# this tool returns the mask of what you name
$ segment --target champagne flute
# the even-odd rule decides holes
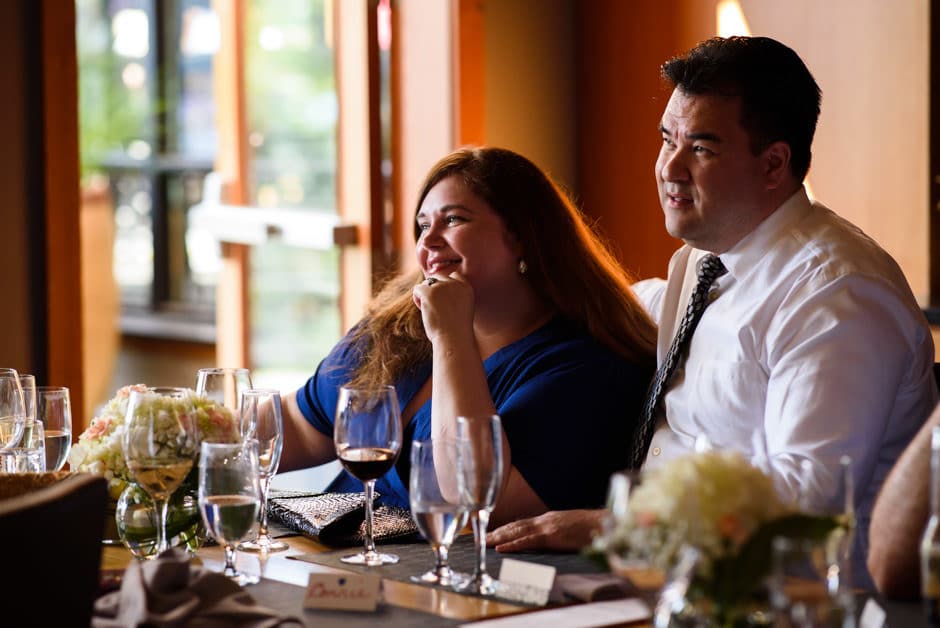
[[[470,514],[476,552],[476,563],[472,574],[466,584],[458,585],[457,589],[466,590],[483,595],[495,594],[498,583],[486,571],[486,533],[490,514],[498,498],[503,476],[503,457],[501,420],[498,415],[470,417],[462,416],[457,418],[458,438],[458,478],[461,497]]]
[[[26,420],[36,419],[37,395],[37,390],[35,376],[31,374],[26,374],[20,373],[19,377],[22,390],[25,408]]]
[[[352,475],[363,482],[365,491],[365,528],[364,551],[340,559],[346,563],[373,566],[397,563],[399,556],[376,552],[373,535],[373,509],[372,504],[375,481],[393,467],[400,452],[402,441],[402,430],[399,404],[394,387],[386,386],[375,388],[353,388],[343,386],[340,390],[335,417],[334,434],[336,452],[344,468]]]
[[[168,548],[166,529],[169,499],[189,473],[199,450],[192,399],[187,388],[151,388],[144,391],[132,391],[128,400],[123,441],[125,460],[131,477],[150,495],[157,513],[157,536],[156,549],[152,557],[156,557]]]
[[[257,521],[260,504],[260,489],[257,444],[253,441],[247,440],[237,444],[202,442],[199,465],[198,498],[199,508],[206,527],[214,539],[223,546],[225,563],[223,574],[242,586],[259,582],[259,576],[238,571],[235,566],[236,544],[250,535]]]
[[[802,461],[800,471],[800,485],[798,503],[802,511],[833,517],[839,525],[827,537],[827,557],[832,567],[830,575],[833,579],[846,579],[851,577],[851,561],[855,540],[856,521],[853,464],[850,456],[844,455],[839,458],[839,464],[830,478],[830,488],[824,492],[830,496],[821,503],[814,496],[813,489],[820,481],[811,462],[807,460]],[[840,569],[848,570],[840,573]]]
[[[286,550],[288,546],[285,542],[273,539],[268,533],[267,516],[267,498],[271,481],[278,469],[283,443],[283,426],[280,394],[277,390],[263,389],[248,389],[241,395],[240,426],[243,439],[256,442],[258,450],[261,493],[260,523],[257,538],[240,544],[239,549],[252,552],[274,552]]]
[[[237,416],[242,395],[247,390],[253,388],[248,368],[202,368],[197,371],[197,379],[195,391],[197,395],[206,397],[229,409]]]
[[[18,372],[11,368],[0,368],[0,451],[8,450],[16,446],[22,437],[27,416],[24,398]]]
[[[418,528],[435,553],[435,566],[419,576],[412,576],[411,580],[416,582],[451,586],[464,581],[467,576],[453,572],[448,563],[448,551],[456,535],[466,524],[469,511],[461,504],[455,471],[457,462],[457,442],[451,439],[416,440],[412,443],[409,494],[412,516]]]
[[[36,419],[42,423],[45,433],[45,443],[46,469],[50,471],[60,471],[65,463],[71,447],[72,431],[72,421],[69,390],[67,387],[40,386],[36,388]]]

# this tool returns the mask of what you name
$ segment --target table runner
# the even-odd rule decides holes
[[[387,579],[411,583],[410,576],[422,574],[433,567],[434,559],[433,553],[428,543],[384,544],[380,551],[398,555],[400,560],[397,564],[368,567],[343,563],[341,557],[355,552],[355,548],[328,552],[300,554],[290,558],[354,572],[375,574]],[[500,554],[488,547],[487,556],[487,570],[494,578],[498,577],[500,564],[505,557],[556,567],[556,574],[601,573],[607,571],[589,559],[579,554],[518,553],[514,554]],[[456,572],[470,573],[475,563],[475,554],[472,534],[460,535],[450,548],[449,563]],[[449,587],[423,583],[414,584],[451,591]],[[506,600],[519,605],[519,600]]]

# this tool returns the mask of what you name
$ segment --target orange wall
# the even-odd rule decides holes
[[[624,266],[641,277],[665,276],[668,259],[680,243],[665,232],[653,174],[654,164],[661,142],[657,127],[669,93],[659,77],[659,68],[663,61],[714,33],[714,1],[644,1],[593,0],[578,5],[578,31],[580,39],[579,72],[579,118],[578,170],[580,195],[584,211],[597,219],[599,228],[613,243]]]

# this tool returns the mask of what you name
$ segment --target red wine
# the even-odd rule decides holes
[[[384,475],[394,464],[397,458],[398,452],[390,449],[373,447],[357,448],[347,447],[340,452],[339,457],[342,464],[352,475],[363,481],[374,480]]]

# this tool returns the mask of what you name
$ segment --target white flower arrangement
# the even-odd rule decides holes
[[[141,383],[121,388],[92,421],[71,449],[68,459],[71,470],[101,474],[109,481],[109,493],[116,500],[130,479],[123,452],[123,438],[125,418],[131,391],[144,392],[149,388]],[[193,394],[192,398],[200,439],[218,442],[237,442],[239,434],[237,419],[229,409],[204,397]],[[158,404],[170,404],[177,403],[170,399],[161,397],[152,402]]]
[[[726,613],[754,593],[768,572],[771,560],[771,543],[776,536],[825,540],[840,524],[835,518],[802,513],[779,498],[771,477],[753,465],[740,452],[709,450],[680,457],[659,468],[644,472],[640,483],[631,493],[625,514],[611,524],[604,535],[597,537],[588,552],[621,564],[640,563],[665,575],[677,565],[683,545],[695,548],[698,556],[691,586],[692,598],[711,599],[719,613]]]
[[[645,473],[642,481],[631,494],[627,516],[617,522],[605,542],[623,549],[628,557],[640,558],[665,571],[674,564],[684,543],[696,547],[702,556],[698,566],[699,575],[709,578],[714,560],[733,556],[761,525],[793,511],[777,495],[771,478],[737,452],[712,450],[681,457],[658,469]]]

